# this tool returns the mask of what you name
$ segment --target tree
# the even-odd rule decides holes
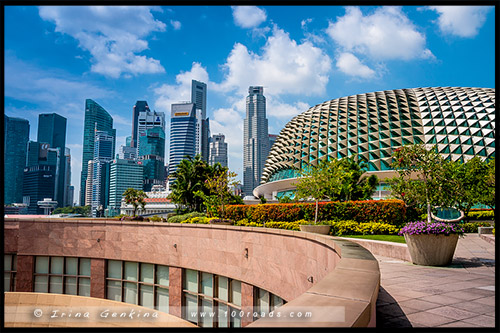
[[[194,158],[188,156],[180,162],[175,173],[173,175],[175,179],[171,187],[172,191],[169,197],[171,198],[174,203],[184,206],[190,211],[196,211],[201,212],[206,198],[210,195],[210,191],[205,184],[206,180],[212,177],[217,173],[224,169],[218,162],[213,166],[209,166],[206,162],[201,159],[201,155],[197,154]]]
[[[317,222],[319,205],[318,207],[319,200],[327,198],[333,201],[338,200],[342,201],[349,200],[364,200],[370,198],[374,190],[378,183],[378,178],[374,175],[367,177],[362,177],[365,172],[366,163],[357,163],[354,156],[351,157],[338,160],[336,159],[330,161],[322,160],[317,166],[310,165],[301,171],[301,176],[296,184],[297,190],[296,197],[300,199],[313,198],[316,204],[315,211],[315,225]]]
[[[488,168],[487,163],[482,161],[478,156],[476,156],[464,163],[459,161],[451,162],[453,161],[446,162],[443,166],[445,169],[447,182],[443,185],[449,186],[446,192],[452,192],[451,201],[451,205],[463,211],[468,221],[468,213],[473,206],[479,204],[485,196],[489,189],[487,187]]]
[[[52,215],[59,214],[79,214],[83,216],[90,216],[91,210],[91,206],[67,206],[65,207],[61,207],[57,208],[53,211]]]
[[[218,202],[220,206],[221,218],[224,219],[224,206],[230,202],[233,198],[230,188],[235,186],[239,184],[239,181],[235,180],[237,174],[233,172],[229,171],[229,168],[224,167],[219,170],[214,170],[214,174],[205,181],[205,185],[209,190],[212,195],[216,197]]]
[[[452,194],[450,192],[451,188],[450,183],[446,181],[449,174],[444,166],[446,162],[442,156],[438,153],[435,146],[429,150],[422,144],[415,145],[407,145],[394,150],[392,168],[398,172],[399,176],[389,180],[393,196],[403,200],[409,206],[415,205],[420,208],[426,208],[427,212],[427,219],[430,224],[431,221],[431,213],[434,206],[450,207]]]
[[[135,217],[137,208],[140,204],[143,210],[146,204],[144,199],[148,197],[147,196],[146,193],[141,190],[137,190],[133,188],[129,188],[122,194],[125,198],[125,202],[128,204],[132,204],[134,208],[133,212],[133,216]]]
[[[483,185],[484,187],[480,194],[480,203],[490,207],[493,211],[495,216],[495,162],[495,158],[491,158],[486,164],[485,176]]]

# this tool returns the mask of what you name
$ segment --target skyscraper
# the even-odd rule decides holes
[[[30,129],[28,120],[10,117],[4,115],[4,204],[21,203],[22,201],[23,173],[26,163],[27,146],[29,139],[29,129]]]
[[[121,205],[122,195],[126,189],[131,188],[138,190],[142,190],[143,186],[143,169],[142,162],[138,161],[115,159],[110,164],[109,200],[107,212],[107,216],[114,216],[119,214]]]
[[[113,120],[109,113],[97,103],[91,99],[87,99],[85,103],[85,112],[84,129],[83,146],[82,167],[80,189],[80,204],[85,203],[85,187],[88,171],[88,161],[93,159],[94,151],[95,130],[108,132],[106,133],[112,136],[116,139],[116,131],[113,127]],[[115,140],[113,143],[112,155],[114,156],[115,148]]]
[[[169,162],[169,172],[170,176],[176,170],[179,163],[187,156],[195,157],[196,148],[196,121],[197,123],[195,104],[193,103],[184,103],[180,104],[172,104],[171,109],[170,147]],[[169,182],[173,182],[172,178]]]
[[[259,86],[249,86],[249,94],[246,99],[246,117],[244,121],[244,140],[243,144],[244,162],[244,178],[243,191],[246,196],[251,196],[254,188],[259,185],[262,172],[269,150],[268,121],[266,117],[266,100],[263,94],[263,87]]]
[[[71,154],[70,149],[66,147],[64,156],[65,160],[65,170],[64,195],[64,206],[72,206],[73,204],[73,196],[71,182]]]
[[[96,213],[100,205],[104,210],[106,207],[108,202],[109,188],[109,164],[113,157],[113,145],[115,138],[104,131],[99,131],[95,130],[94,152],[92,182],[92,201],[91,208],[93,217],[97,217]]]
[[[55,194],[58,197],[52,198],[52,199],[58,202],[58,207],[63,207],[65,203],[65,190],[66,162],[64,156],[65,152],[66,130],[66,126],[67,122],[66,118],[54,113],[49,114],[40,114],[39,119],[37,137],[37,141],[40,143],[48,143],[51,149],[59,149],[59,159],[56,178],[57,189]]]
[[[210,137],[209,122],[206,113],[207,85],[201,81],[192,80],[191,103],[194,103],[196,109],[201,111],[200,126],[200,152],[204,161],[208,162],[209,156],[209,141]]]
[[[147,192],[151,191],[152,185],[162,185],[164,180],[165,149],[165,131],[160,127],[154,127],[148,129],[143,133],[140,134],[139,141],[139,160],[143,163],[144,179],[144,184],[143,189]]]
[[[137,147],[138,140],[139,118],[139,113],[149,111],[149,107],[147,103],[147,101],[136,101],[136,103],[133,108],[132,130],[131,140],[130,145],[132,147]]]
[[[224,167],[228,167],[228,146],[225,140],[225,136],[222,134],[218,134],[212,136],[210,144],[210,151],[209,164],[212,165],[219,163]]]

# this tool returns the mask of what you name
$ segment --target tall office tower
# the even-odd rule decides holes
[[[131,147],[131,141],[132,137],[131,136],[127,136],[126,138],[126,142],[125,146]]]
[[[120,214],[120,207],[123,193],[129,188],[133,188],[137,190],[142,190],[143,186],[143,166],[141,162],[129,160],[116,159],[111,162],[110,167],[109,198],[108,207],[106,216],[114,216]]]
[[[95,130],[94,151],[92,182],[92,202],[91,206],[92,216],[97,217],[96,212],[101,205],[103,211],[106,207],[108,202],[109,190],[109,164],[113,157],[113,145],[115,138],[104,131],[99,131]]]
[[[59,168],[55,171],[58,172],[56,180],[57,186],[54,200],[58,202],[58,207],[64,207],[65,187],[65,174],[66,162],[64,157],[66,137],[66,126],[67,122],[66,118],[54,113],[49,114],[40,114],[39,119],[37,137],[37,141],[40,143],[48,143],[53,150],[59,148]]]
[[[144,177],[143,190],[146,192],[150,192],[153,185],[162,185],[164,181],[165,148],[165,131],[160,127],[154,127],[146,130],[145,132],[140,134],[139,141],[139,159],[143,165]]]
[[[138,133],[139,125],[139,115],[141,112],[145,112],[150,111],[147,101],[136,101],[136,103],[133,108],[132,130],[132,132],[130,146],[133,147],[137,148],[138,139],[139,135]]]
[[[222,134],[218,134],[212,136],[210,144],[210,153],[209,164],[213,166],[214,164],[219,163],[224,167],[228,167],[228,146],[225,140],[225,136]]]
[[[246,99],[246,117],[244,121],[244,140],[243,144],[244,160],[244,178],[243,191],[246,196],[251,196],[254,188],[259,185],[262,172],[269,150],[268,121],[266,117],[266,100],[263,94],[263,87],[259,86],[249,86],[249,94]]]
[[[125,145],[121,145],[119,151],[118,157],[119,159],[136,160],[137,158],[137,148],[132,147]]]
[[[194,103],[183,103],[179,104],[172,104],[171,109],[170,145],[169,162],[169,174],[172,175],[172,173],[176,171],[178,165],[186,156],[194,157],[196,150],[196,124],[197,120],[196,115],[196,111]],[[169,182],[172,183],[174,179],[170,177]]]
[[[161,127],[165,132],[165,116],[164,112],[149,111],[139,112],[138,123],[138,134],[136,144],[137,152],[136,152],[139,157],[139,151],[140,139],[143,134],[149,129],[156,127]]]
[[[88,161],[87,174],[87,178],[85,182],[85,198],[84,205],[87,206],[91,206],[92,204],[92,190],[93,178],[94,164],[94,160],[90,160]]]
[[[64,156],[65,160],[65,171],[64,192],[64,206],[73,206],[73,200],[72,193],[70,193],[71,189],[71,154],[70,149],[66,147]]]
[[[23,174],[26,164],[27,146],[29,139],[29,131],[30,129],[28,120],[10,117],[4,115],[4,204],[21,203],[23,194]]]
[[[209,142],[210,136],[209,123],[209,119],[207,118],[206,111],[207,85],[201,81],[192,80],[191,102],[195,104],[195,108],[201,110],[201,131],[200,152],[204,161],[208,162],[209,156]]]
[[[80,204],[85,203],[85,187],[88,171],[88,161],[93,159],[94,151],[95,130],[104,131],[115,138],[116,138],[116,131],[113,127],[113,120],[109,113],[97,103],[91,99],[87,99],[85,103],[85,114],[84,129],[83,146],[82,167],[80,189]],[[113,157],[115,153],[115,140],[113,143]]]
[[[197,154],[201,154],[203,158],[202,149],[202,139],[203,123],[202,114],[200,109],[196,109],[196,114],[195,135],[195,155]]]
[[[29,141],[27,147],[28,147],[26,165],[23,172],[23,203],[27,204],[27,214],[43,214],[43,209],[38,207],[38,201],[42,201],[46,198],[54,199],[56,197],[57,187],[56,185],[57,181],[58,167],[60,159],[58,155],[59,148],[50,148],[49,143],[41,143],[34,141]]]

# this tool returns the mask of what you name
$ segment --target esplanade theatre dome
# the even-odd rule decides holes
[[[308,164],[316,165],[320,159],[338,159],[356,154],[366,160],[368,165],[368,174],[376,174],[382,180],[395,174],[390,167],[393,149],[404,145],[421,143],[437,145],[438,151],[447,159],[466,161],[476,155],[484,159],[495,157],[495,88],[439,87],[380,91],[349,96],[327,101],[312,107],[294,118],[282,129],[268,156],[263,172],[260,185],[254,191],[254,195],[259,196],[264,195],[268,198],[279,198],[281,194],[293,190],[292,180],[297,177],[299,171]]]

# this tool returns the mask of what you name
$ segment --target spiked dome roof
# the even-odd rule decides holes
[[[297,177],[297,172],[309,164],[316,165],[319,160],[342,158],[357,154],[357,158],[364,158],[368,163],[368,172],[389,171],[393,149],[408,144],[421,143],[437,145],[438,151],[447,159],[466,161],[476,155],[484,159],[495,156],[495,88],[438,87],[390,90],[361,94],[330,100],[312,107],[303,113],[293,118],[282,130],[271,150],[262,174],[261,184]]]

